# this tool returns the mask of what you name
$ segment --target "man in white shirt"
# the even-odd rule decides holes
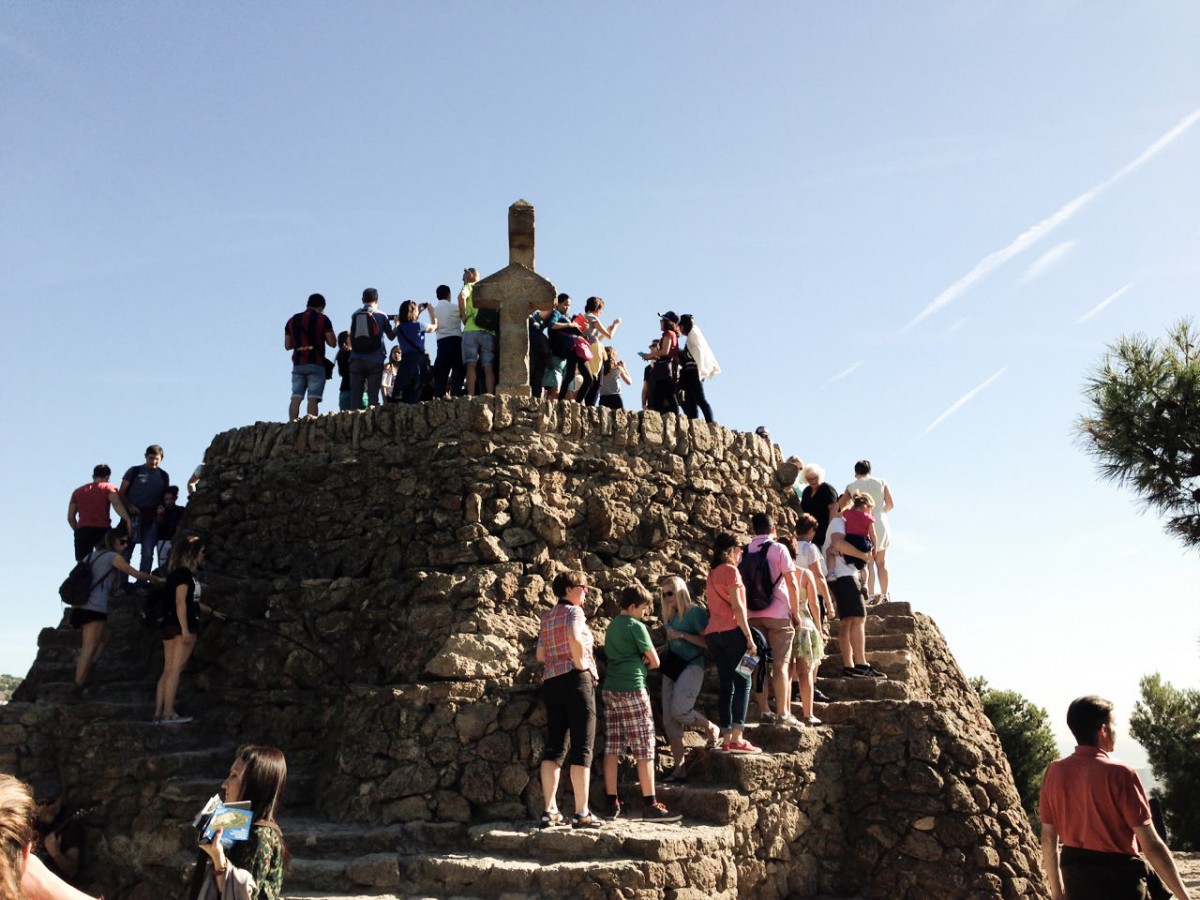
[[[438,324],[436,335],[437,352],[433,368],[434,398],[463,396],[465,392],[464,382],[466,367],[462,360],[462,327],[461,312],[457,303],[451,300],[451,288],[447,285],[439,285],[436,291],[437,301],[433,310]]]

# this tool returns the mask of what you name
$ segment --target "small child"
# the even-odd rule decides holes
[[[874,506],[874,500],[865,492],[854,492],[851,496],[851,507],[843,512],[842,517],[845,524],[845,540],[852,546],[864,553],[871,553],[876,543],[876,537],[874,525],[875,519],[871,512]],[[864,560],[846,556],[846,561],[861,571],[868,564]]]
[[[639,586],[630,586],[623,590],[619,601],[620,613],[609,625],[605,635],[605,650],[607,665],[602,691],[606,735],[603,771],[609,814],[614,818],[620,815],[621,807],[617,792],[618,761],[627,746],[633,751],[644,802],[643,819],[661,822],[678,822],[682,816],[670,812],[655,796],[655,728],[649,695],[646,689],[647,668],[658,668],[659,660],[648,631],[641,620],[653,602],[649,593]]]
[[[161,504],[157,507],[157,541],[156,550],[158,566],[163,568],[167,566],[171,547],[177,526],[187,506],[176,506],[179,490],[178,486],[170,485],[164,491]]]

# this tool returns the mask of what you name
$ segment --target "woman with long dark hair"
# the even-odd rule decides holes
[[[218,829],[210,843],[201,845],[201,857],[194,872],[189,900],[281,900],[284,874],[290,859],[282,833],[276,819],[287,777],[287,767],[283,752],[274,746],[244,745],[238,749],[228,775],[221,786],[225,803],[249,801],[253,819],[250,836],[246,841],[237,842],[227,852],[221,844],[222,831]]]
[[[671,310],[660,316],[661,335],[648,354],[642,354],[644,359],[652,362],[650,377],[650,409],[663,413],[678,413],[679,409],[676,397],[676,384],[679,362],[678,340],[679,334],[679,317]]]
[[[204,561],[205,549],[202,539],[196,535],[187,535],[172,546],[166,587],[170,598],[170,610],[162,631],[164,665],[156,690],[154,721],[166,724],[181,724],[192,721],[192,717],[180,716],[175,709],[175,702],[180,676],[194,649],[198,633],[201,589],[195,574]]]
[[[736,670],[744,654],[757,655],[757,647],[750,630],[747,613],[745,586],[738,568],[743,550],[735,535],[723,532],[715,538],[706,589],[709,620],[703,632],[718,671],[719,681],[718,721],[723,738],[722,750],[735,753],[760,753],[761,749],[746,741],[743,734],[750,693],[750,677]]]
[[[628,385],[632,385],[632,379],[623,361],[619,359],[616,348],[609,346],[604,348],[605,356],[599,378],[599,406],[614,409],[624,409],[620,385],[621,381]]]

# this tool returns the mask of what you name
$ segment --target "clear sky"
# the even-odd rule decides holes
[[[523,197],[538,207],[537,269],[576,298],[599,294],[625,323],[615,343],[628,359],[656,334],[656,311],[692,312],[725,369],[708,388],[718,421],[739,430],[767,424],[784,452],[823,464],[839,489],[865,456],[894,490],[893,594],[935,618],[965,671],[1048,706],[1060,737],[1067,701],[1083,692],[1110,695],[1127,716],[1143,673],[1195,687],[1200,673],[1197,558],[1170,540],[1129,494],[1101,481],[1072,435],[1085,378],[1107,343],[1132,330],[1157,335],[1197,308],[1200,252],[1200,7],[1193,3],[440,3],[42,3],[0,4],[0,297],[10,330],[3,453],[9,513],[0,529],[4,621],[0,671],[24,674],[35,655],[37,630],[57,621],[56,587],[71,564],[66,502],[99,461],[121,474],[153,441],[166,447],[165,469],[182,485],[216,432],[285,416],[290,386],[281,326],[313,290],[325,293],[336,326],[345,327],[364,286],[378,287],[385,311],[456,281],[464,265],[491,272],[507,264],[506,206]]]

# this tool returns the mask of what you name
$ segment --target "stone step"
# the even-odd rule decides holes
[[[315,817],[285,815],[279,820],[292,854],[309,859],[327,859],[350,858],[370,853],[442,850],[463,845],[467,839],[467,825],[459,823],[435,823],[415,822],[381,826],[352,823],[334,823]]]
[[[580,840],[581,833],[568,827],[544,829],[528,824],[484,825],[469,829],[472,848],[490,854],[531,859],[563,861],[604,859],[621,856],[659,862],[684,861],[721,852],[733,838],[728,827],[685,823],[661,824],[623,815],[620,819],[607,821],[604,827],[587,833],[588,840]]]
[[[866,648],[868,653],[879,651],[893,651],[911,649],[913,645],[913,636],[907,633],[868,633],[866,637]],[[830,636],[825,643],[827,655],[835,655],[839,652],[840,642],[836,622]]]
[[[832,706],[840,705],[843,701],[854,700],[904,700],[910,697],[907,685],[903,682],[890,679],[860,678],[850,678],[839,676],[829,677],[821,676],[816,679],[816,687],[832,698],[834,702]],[[824,714],[817,712],[818,718],[824,718]],[[839,665],[836,672],[842,672]],[[794,709],[798,709],[798,704],[794,704]]]
[[[909,669],[913,662],[913,655],[908,649],[899,650],[882,650],[868,652],[867,657],[869,663],[895,680],[907,680]],[[822,662],[818,670],[818,677],[841,677],[843,661],[840,655],[827,656]]]

